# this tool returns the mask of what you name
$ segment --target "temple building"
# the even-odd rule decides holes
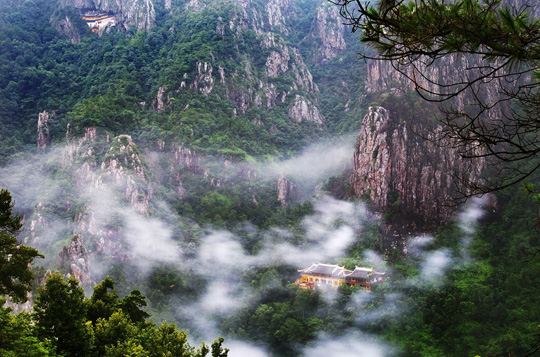
[[[301,275],[295,282],[301,289],[307,289],[314,290],[322,288],[332,288],[337,289],[340,285],[345,284],[349,286],[361,286],[369,291],[372,285],[382,282],[386,273],[376,272],[371,268],[357,267],[353,270],[349,270],[339,266],[319,263],[313,264],[307,268],[298,270]]]
[[[92,32],[98,33],[103,30],[110,25],[112,27],[116,25],[116,19],[114,15],[109,14],[96,11],[91,11],[84,14],[82,18],[87,24],[91,28]]]

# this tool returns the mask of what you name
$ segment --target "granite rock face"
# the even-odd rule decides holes
[[[65,7],[66,6],[72,7],[82,10],[80,11],[96,10],[114,14],[118,22],[126,29],[134,27],[138,30],[148,30],[154,25],[156,16],[154,4],[152,0],[61,0],[60,4]]]
[[[71,240],[69,247],[64,247],[59,256],[59,265],[60,269],[69,271],[69,274],[74,276],[83,286],[90,286],[94,284],[91,278],[89,256],[83,241],[79,235],[75,235]]]
[[[311,37],[320,39],[321,46],[315,49],[312,54],[316,63],[321,64],[338,56],[346,47],[346,43],[344,37],[345,28],[342,23],[343,21],[336,6],[332,6],[329,4],[322,5],[317,9],[315,25],[316,28]]]
[[[238,48],[230,48],[238,65],[233,70],[217,56],[211,55],[212,61],[199,61],[194,64],[194,72],[178,73],[179,83],[178,88],[167,88],[156,93],[156,100],[170,96],[175,97],[179,91],[197,91],[207,96],[215,95],[228,100],[234,103],[233,115],[244,114],[251,108],[259,108],[272,109],[284,102],[287,106],[291,123],[297,123],[304,120],[313,122],[323,126],[325,119],[320,110],[318,100],[319,89],[314,80],[306,61],[298,49],[288,39],[292,25],[299,17],[298,7],[291,0],[274,0],[267,2],[262,7],[260,2],[248,0],[227,3],[228,17],[220,17],[214,32],[226,43],[231,41],[231,36],[238,42],[245,42],[245,36],[255,33],[257,37],[256,42],[251,44],[253,52],[264,54],[264,61],[258,60],[250,53],[240,52]],[[196,13],[224,7],[222,2],[192,0],[185,4],[183,11]],[[325,34],[324,43],[330,41],[331,34]]]
[[[283,174],[278,178],[277,187],[277,199],[282,206],[287,206],[288,202],[295,199],[297,194],[295,185]]]
[[[356,195],[366,198],[378,212],[387,214],[389,218],[388,234],[397,237],[431,229],[448,221],[456,211],[451,199],[461,192],[466,192],[467,188],[462,183],[462,179],[479,183],[485,163],[483,159],[474,160],[461,157],[456,149],[449,148],[445,143],[435,142],[440,126],[433,128],[423,120],[404,117],[397,112],[392,112],[382,107],[370,107],[362,122],[362,126],[354,154],[354,173],[351,182]],[[431,130],[427,136],[418,136],[419,132],[425,133]]]
[[[53,116],[55,115],[51,115],[46,111],[39,113],[38,117],[37,130],[37,147],[40,149],[45,149],[49,145],[51,140],[50,133],[49,125],[54,122]]]
[[[411,65],[398,65],[385,61],[368,61],[365,88],[367,102],[373,103],[363,120],[354,156],[355,164],[354,173],[351,180],[355,193],[368,199],[379,212],[389,217],[387,237],[400,237],[431,229],[452,219],[460,205],[453,198],[472,193],[469,184],[482,186],[483,182],[482,175],[490,163],[484,158],[469,158],[482,156],[486,149],[474,141],[464,143],[449,134],[448,128],[443,126],[441,119],[450,114],[466,112],[486,124],[497,123],[508,109],[505,104],[495,105],[501,101],[504,84],[497,80],[488,80],[473,84],[473,90],[463,88],[462,84],[480,75],[480,68],[485,62],[482,57],[470,55],[443,57],[427,65],[420,60]],[[434,104],[424,100],[417,95],[417,91],[427,96],[431,93],[439,93],[438,99],[447,99],[440,103]],[[475,101],[481,101],[484,106],[492,109],[485,111]]]

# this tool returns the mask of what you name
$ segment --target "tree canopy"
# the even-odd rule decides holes
[[[188,344],[186,332],[178,330],[176,326],[165,322],[158,327],[147,320],[148,314],[140,308],[146,306],[146,299],[137,289],[121,299],[114,288],[114,281],[108,277],[95,286],[92,296],[86,299],[83,291],[75,277],[64,278],[58,271],[48,276],[45,285],[39,288],[32,317],[22,313],[13,317],[9,316],[10,309],[0,308],[0,351],[8,356],[17,356],[23,350],[21,344],[25,341],[34,354],[27,354],[34,356],[123,356],[165,356],[204,357],[210,353],[213,357],[227,357],[229,350],[223,347],[224,338],[217,338],[210,346],[202,342],[198,349]],[[5,335],[12,338],[1,338]]]
[[[36,249],[20,244],[17,239],[16,234],[22,227],[19,217],[13,215],[12,210],[13,206],[11,194],[3,188],[0,192],[0,295],[9,295],[16,302],[22,302],[26,301],[26,296],[32,287],[32,281],[34,276],[29,265],[37,257],[43,257]]]
[[[540,104],[539,83],[537,74],[540,64],[540,21],[530,15],[531,8],[516,1],[511,5],[503,4],[501,0],[460,0],[452,1],[422,0],[400,1],[382,0],[375,4],[358,0],[328,0],[340,7],[340,13],[353,31],[362,30],[361,40],[374,49],[361,54],[365,58],[390,62],[394,68],[413,83],[417,92],[426,100],[441,103],[444,127],[438,140],[443,137],[451,138],[450,145],[458,149],[463,157],[486,157],[498,164],[499,175],[495,175],[487,184],[480,185],[470,182],[471,194],[497,190],[522,181],[538,168],[539,164],[532,165],[514,164],[537,156],[540,151],[540,122],[537,115]],[[429,67],[456,66],[460,67],[455,76],[432,75]]]

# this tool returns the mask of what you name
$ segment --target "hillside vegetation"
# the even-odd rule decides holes
[[[495,203],[484,205],[474,199],[459,208],[451,221],[427,233],[389,244],[383,240],[385,220],[401,216],[399,195],[394,191],[385,198],[394,206],[380,215],[371,213],[369,194],[356,198],[350,180],[355,141],[343,134],[358,136],[367,105],[364,94],[365,65],[356,59],[361,43],[342,27],[332,6],[323,1],[155,1],[155,24],[147,31],[118,27],[95,35],[81,18],[80,11],[55,0],[0,1],[0,188],[8,188],[14,199],[13,213],[23,216],[24,229],[12,232],[1,260],[5,266],[18,247],[34,246],[45,258],[30,248],[34,284],[29,290],[33,311],[14,313],[7,305],[0,308],[0,354],[8,356],[227,356],[239,351],[253,355],[296,356],[373,356],[522,356],[538,354],[540,313],[540,238],[537,227],[538,203],[520,186],[511,187],[499,193]],[[365,265],[386,273],[386,280],[369,291],[356,287],[341,286],[338,290],[301,290],[294,283],[300,269],[317,262],[342,265],[349,269]],[[392,95],[373,99],[373,104],[389,104],[394,112],[423,106],[419,100],[401,106],[409,96]],[[212,345],[187,343],[189,333],[190,341],[215,340]],[[431,105],[420,108],[428,115]]]

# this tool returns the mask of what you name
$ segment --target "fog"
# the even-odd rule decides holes
[[[331,356],[348,357],[382,357],[390,355],[393,349],[385,343],[372,336],[363,335],[356,332],[354,332],[346,335],[337,337],[321,335],[317,341],[312,346],[307,348],[303,351],[305,356],[314,357],[327,357]]]
[[[315,144],[296,157],[255,167],[262,181],[273,181],[282,175],[303,183],[303,198],[309,197],[313,204],[313,213],[303,218],[297,232],[279,226],[264,230],[245,224],[252,234],[263,239],[256,252],[247,252],[242,243],[242,238],[233,232],[220,228],[189,223],[198,234],[198,242],[187,251],[174,234],[174,225],[186,219],[177,215],[161,196],[155,194],[151,203],[158,214],[148,215],[142,213],[126,201],[125,186],[109,179],[98,166],[74,189],[77,173],[66,167],[62,157],[66,149],[61,147],[35,155],[25,155],[0,170],[0,186],[10,190],[15,202],[15,209],[26,217],[25,224],[34,221],[34,231],[28,226],[23,234],[27,242],[45,249],[50,256],[45,262],[53,269],[59,250],[68,244],[72,234],[90,232],[97,238],[104,255],[117,256],[120,252],[137,268],[139,274],[147,275],[157,263],[168,263],[182,272],[187,266],[206,281],[204,292],[193,302],[180,304],[172,310],[196,336],[209,341],[221,335],[219,320],[261,301],[260,291],[251,287],[241,279],[245,271],[262,267],[284,265],[294,269],[304,268],[314,263],[334,263],[345,257],[348,248],[362,238],[362,231],[366,224],[378,223],[363,203],[338,200],[317,191],[317,187],[332,175],[340,174],[352,159],[352,139],[346,138],[335,143]],[[408,311],[406,300],[408,288],[429,289],[440,287],[453,267],[466,265],[472,262],[468,249],[475,233],[477,220],[482,216],[482,200],[474,200],[456,216],[461,233],[461,251],[455,252],[449,248],[429,249],[435,239],[427,234],[409,238],[406,247],[407,255],[415,260],[418,273],[403,284],[392,284],[391,278],[382,296],[377,297],[383,303],[376,309],[366,310],[361,308],[376,297],[369,291],[358,291],[352,297],[348,306],[354,313],[354,328],[342,331],[339,337],[322,334],[300,352],[307,356],[385,356],[391,354],[394,347],[363,331],[366,324],[389,318],[397,318]],[[227,339],[224,345],[231,349],[230,357],[269,356],[269,352],[263,347],[250,342]],[[385,264],[384,257],[371,250],[364,250],[363,261],[386,272],[390,278],[393,274],[391,267]],[[102,277],[108,271],[109,265],[93,261],[91,274]],[[79,217],[66,216],[66,203],[81,205]],[[336,296],[335,291],[325,291],[322,296],[330,303]],[[280,286],[280,281],[267,281],[269,288]],[[107,239],[113,236],[122,242],[108,244]],[[150,153],[157,160],[162,153]],[[296,241],[300,233],[301,242]]]

